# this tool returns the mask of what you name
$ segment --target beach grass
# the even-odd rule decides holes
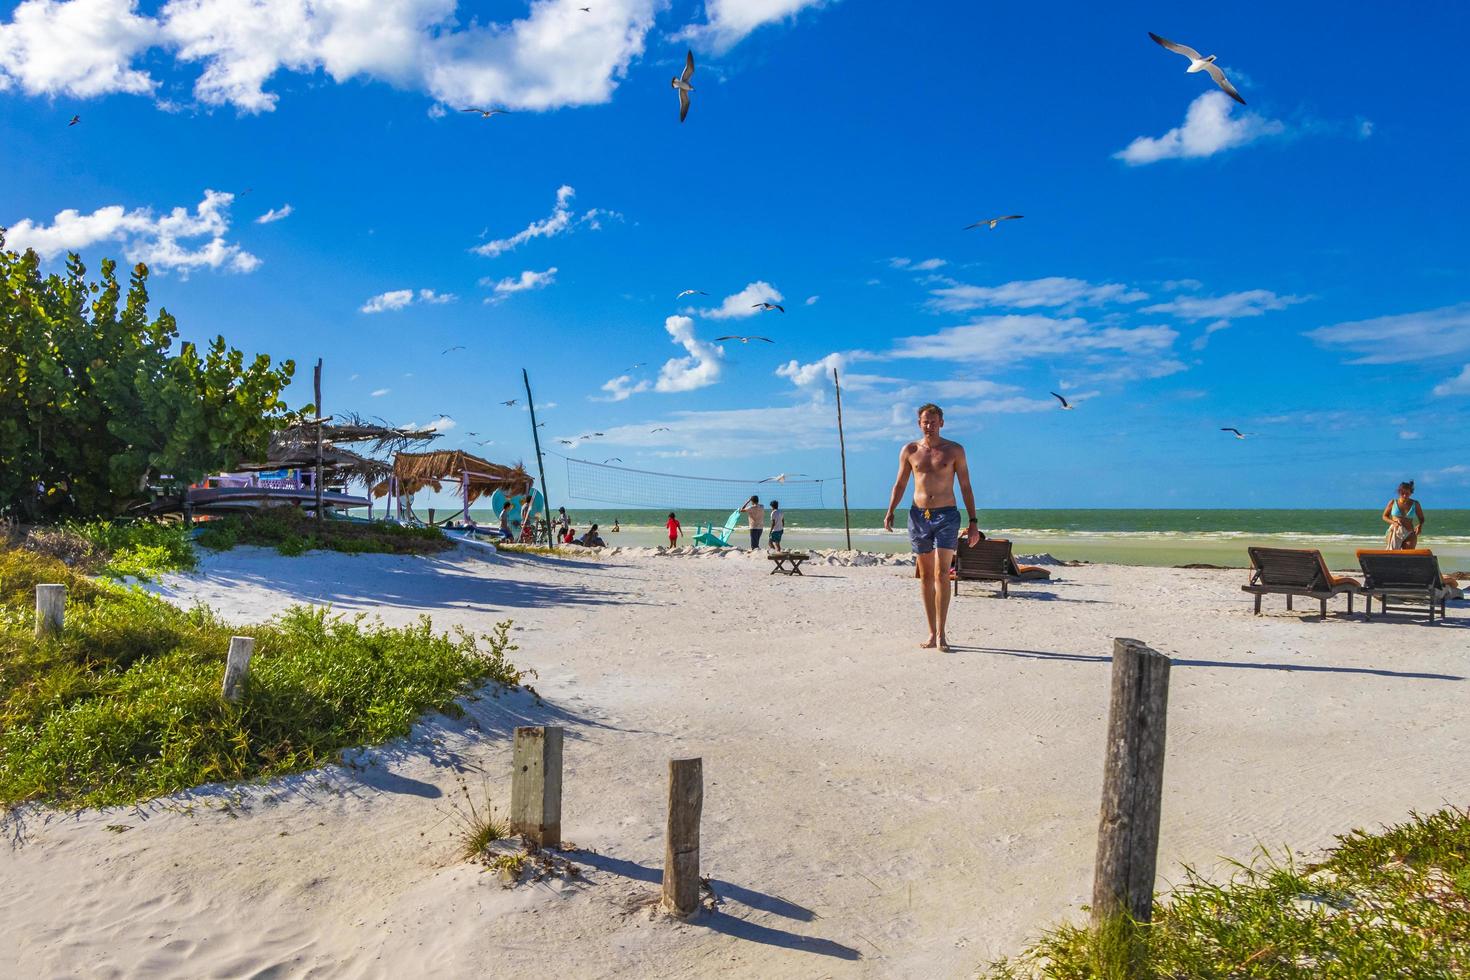
[[[345,748],[378,744],[406,734],[416,719],[430,711],[455,712],[455,698],[488,681],[515,687],[524,676],[510,661],[509,622],[500,623],[490,635],[436,634],[427,616],[410,626],[392,628],[331,614],[324,608],[295,606],[264,625],[236,628],[202,606],[183,611],[145,592],[95,580],[53,558],[20,549],[0,550],[0,804],[39,801],[67,808],[129,803],[211,782],[253,780],[306,770],[334,761]],[[59,639],[34,638],[34,585],[45,582],[68,586],[65,632]],[[225,657],[231,635],[253,636],[257,643],[243,700],[231,705],[220,696]]]
[[[981,975],[996,980],[1027,978],[1266,978],[1452,977],[1470,975],[1470,810],[1449,807],[1373,833],[1357,830],[1339,837],[1323,862],[1299,865],[1288,856],[1261,855],[1222,883],[1212,883],[1189,868],[1184,883],[1154,903],[1151,925],[1121,919],[1095,931],[1066,924],[1048,933],[1017,957],[994,964]]]
[[[131,577],[147,581],[165,572],[193,570],[197,562],[189,530],[180,523],[169,524],[148,520],[95,520],[69,522],[60,525],[32,527],[24,530],[13,528],[0,536],[5,539],[0,545],[22,547],[30,551],[55,558],[77,570],[119,579]]]
[[[348,553],[432,554],[454,547],[454,543],[439,528],[406,526],[385,522],[368,522],[329,520],[320,523],[296,508],[271,508],[255,514],[225,517],[202,522],[196,541],[203,547],[218,551],[244,545],[270,547],[287,556],[299,555],[311,550],[330,550]]]

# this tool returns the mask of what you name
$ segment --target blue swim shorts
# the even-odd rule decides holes
[[[961,526],[961,518],[957,506],[925,509],[914,506],[909,512],[908,531],[913,551],[917,554],[927,554],[937,549],[956,550]]]

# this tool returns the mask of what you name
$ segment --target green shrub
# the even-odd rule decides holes
[[[984,974],[990,978],[1227,978],[1246,977],[1315,978],[1406,977],[1445,978],[1470,975],[1470,811],[1451,807],[1375,833],[1356,830],[1342,837],[1323,863],[1301,867],[1263,855],[1222,884],[1211,883],[1189,868],[1183,885],[1154,903],[1151,925],[1122,920],[1097,931],[1065,925],[1047,934],[1014,961],[1001,961]]]
[[[99,572],[118,578],[129,576],[147,580],[163,572],[192,570],[197,563],[189,529],[180,523],[169,524],[148,520],[73,522],[63,526],[63,530],[86,540],[107,557]]]
[[[123,804],[213,781],[264,778],[316,767],[336,759],[343,748],[380,743],[404,735],[425,711],[452,711],[455,698],[487,680],[515,687],[524,675],[509,662],[508,621],[481,638],[460,630],[436,635],[427,616],[414,625],[392,628],[333,615],[323,608],[294,607],[265,625],[241,628],[225,623],[203,607],[182,611],[147,593],[90,581],[52,559],[14,550],[0,552],[0,802],[44,801],[65,806]],[[69,585],[65,634],[57,640],[33,638],[34,583],[57,582]],[[220,690],[229,637],[238,634],[257,638],[244,698],[237,705],[223,701]]]
[[[350,553],[386,553],[431,554],[453,547],[453,543],[438,528],[405,526],[384,522],[364,522],[335,519],[319,523],[297,508],[279,507],[248,515],[233,516],[205,521],[197,537],[198,544],[212,550],[225,550],[242,544],[275,548],[282,555],[297,556],[315,548]]]

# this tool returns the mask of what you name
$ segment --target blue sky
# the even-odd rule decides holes
[[[505,462],[533,459],[526,414],[497,403],[522,396],[520,368],[530,369],[551,450],[659,471],[733,477],[838,472],[830,366],[842,369],[853,505],[881,505],[917,404],[933,399],[947,408],[947,434],[968,446],[981,506],[1382,506],[1399,479],[1416,478],[1425,507],[1470,506],[1470,254],[1467,137],[1456,46],[1470,31],[1465,7],[1429,4],[1413,13],[1320,3],[1181,9],[1175,4],[1056,5],[775,0],[482,3],[320,0],[23,0],[0,8],[0,227],[59,266],[65,250],[151,263],[151,294],[177,316],[186,339],[212,337],[299,363],[292,404],[310,401],[310,363],[326,358],[325,407],[423,425],[448,415],[440,442]],[[1249,104],[1241,107],[1146,35],[1150,30],[1215,55]],[[690,118],[681,126],[670,80],[691,47],[698,63]],[[966,232],[968,222],[1014,212],[1024,219]],[[474,103],[512,109],[489,120],[457,111]],[[713,342],[724,334],[769,335],[776,343]],[[555,500],[564,472],[553,456],[547,468]],[[787,311],[752,313],[761,298]],[[1078,404],[1061,412],[1052,389]]]

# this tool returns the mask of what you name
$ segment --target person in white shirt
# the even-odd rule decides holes
[[[764,528],[765,511],[759,501],[758,495],[752,495],[749,500],[739,510],[748,517],[751,546],[752,550],[759,548]]]
[[[779,501],[771,500],[769,514],[770,522],[770,529],[769,542],[772,549],[778,551],[782,550],[781,542],[784,531],[784,513],[780,508]]]

